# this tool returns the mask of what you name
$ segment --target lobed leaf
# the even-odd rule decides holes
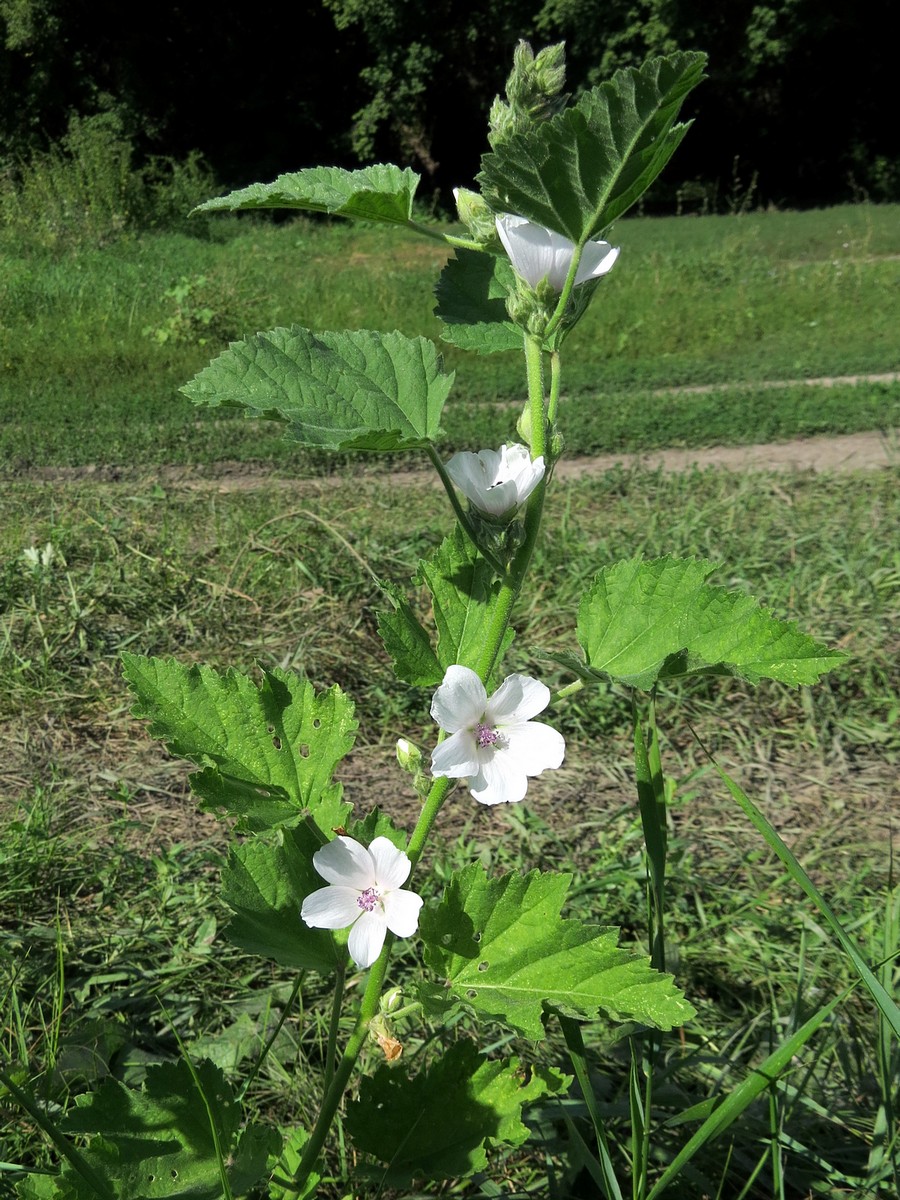
[[[378,1171],[378,1179],[391,1188],[405,1188],[417,1177],[431,1180],[462,1177],[487,1167],[485,1148],[495,1144],[521,1145],[530,1134],[521,1117],[523,1107],[545,1096],[556,1094],[566,1088],[571,1080],[554,1069],[539,1065],[524,1070],[515,1057],[507,1062],[486,1059],[471,1040],[459,1040],[425,1070],[410,1078],[396,1068],[383,1065],[371,1077],[362,1078],[358,1100],[350,1105],[346,1123],[356,1147],[386,1164],[385,1171]]]
[[[271,184],[254,184],[198,205],[192,212],[233,211],[267,209],[296,209],[391,223],[407,224],[411,218],[413,199],[420,177],[407,167],[403,169],[389,164],[378,164],[350,172],[340,168],[318,167],[281,175]]]
[[[321,449],[391,451],[425,446],[440,434],[440,415],[454,378],[443,372],[441,359],[434,344],[423,338],[408,339],[401,334],[368,331],[315,333],[295,325],[262,333],[232,344],[180,390],[197,405],[242,407],[248,416],[268,417],[288,424],[287,438],[305,446]]]
[[[239,829],[258,831],[281,825],[295,825],[308,814],[329,837],[333,828],[343,823],[352,808],[342,800],[342,786],[331,779],[336,765],[353,746],[356,727],[352,702],[335,686],[319,694],[306,679],[276,668],[264,671],[260,688],[249,677],[231,669],[224,676],[207,666],[185,666],[175,660],[126,654],[122,656],[125,676],[137,698],[133,715],[150,719],[150,735],[163,739],[172,752],[204,767],[190,777],[191,789],[202,799],[202,809],[237,818]]]
[[[601,233],[636,201],[662,170],[690,126],[673,124],[685,97],[702,79],[705,55],[695,51],[650,59],[640,67],[620,70],[609,80],[583,94],[573,106],[523,132],[514,134],[483,158],[479,178],[485,198],[495,211],[517,214],[563,234],[579,245]]]
[[[845,654],[831,650],[801,632],[795,624],[776,619],[748,595],[705,582],[717,565],[702,559],[678,559],[668,556],[653,560],[632,559],[599,571],[579,605],[578,638],[584,652],[584,663],[570,654],[552,657],[587,680],[609,677],[637,688],[650,689],[658,679],[697,673],[728,674],[756,683],[763,677],[795,685],[816,683],[822,673],[845,661]]]
[[[232,1195],[244,1195],[264,1175],[268,1156],[279,1152],[280,1138],[276,1131],[252,1124],[240,1131],[243,1113],[221,1070],[204,1060],[195,1067],[196,1080],[186,1061],[150,1066],[140,1092],[109,1078],[97,1091],[81,1095],[60,1123],[65,1132],[90,1135],[83,1155],[111,1185],[115,1195],[135,1200],[218,1200],[223,1195],[218,1150],[222,1151]],[[92,1191],[66,1168],[65,1176],[79,1198],[94,1196]]]
[[[593,1020],[601,1011],[620,1021],[633,1020],[665,1030],[682,1024],[695,1014],[670,977],[651,969],[645,956],[617,947],[618,932],[559,916],[572,877],[535,871],[490,879],[478,863],[454,873],[438,908],[423,910],[419,931],[426,948],[424,961],[442,979],[439,984],[421,989],[423,1004],[437,1014],[462,1001],[481,1015],[502,1021],[535,1041],[545,1036],[542,1015],[546,1006],[569,1015]]]

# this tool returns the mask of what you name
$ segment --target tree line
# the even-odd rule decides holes
[[[510,70],[513,46],[523,36],[536,47],[565,40],[570,92],[600,82],[616,69],[674,49],[700,49],[709,55],[708,77],[684,113],[697,121],[649,203],[658,209],[719,210],[749,203],[807,207],[860,198],[900,200],[900,135],[894,113],[893,64],[884,44],[890,24],[887,0],[727,0],[488,0],[309,0],[288,7],[279,1],[161,0],[142,9],[122,6],[119,0],[0,0],[0,171],[14,171],[17,163],[63,138],[72,114],[113,113],[140,155],[182,157],[198,149],[224,186],[236,186],[312,165],[358,166],[375,160],[410,165],[424,176],[423,192],[446,204],[455,185],[471,183],[485,148],[486,111]]]

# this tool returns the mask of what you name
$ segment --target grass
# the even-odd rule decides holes
[[[204,239],[178,234],[121,235],[111,246],[26,253],[0,241],[0,461],[7,476],[35,466],[262,460],[307,473],[321,469],[321,461],[282,443],[276,426],[261,434],[236,415],[193,411],[176,390],[230,340],[281,324],[299,323],[314,328],[394,328],[440,340],[440,325],[430,313],[431,290],[445,254],[440,246],[389,230],[299,221],[278,226],[229,218],[203,226]],[[895,371],[898,367],[893,311],[900,270],[897,207],[848,207],[812,213],[766,213],[732,217],[626,219],[611,236],[623,246],[622,261],[568,344],[566,437],[572,453],[787,438],[820,431],[891,427],[896,422],[900,383],[835,388],[758,390],[759,381]],[[523,371],[517,354],[477,357],[445,347],[446,366],[458,373],[446,420],[446,450],[494,438],[509,427],[505,404],[519,402]],[[698,401],[652,395],[660,387],[713,384],[724,389]]]
[[[291,978],[228,947],[214,880],[227,838],[212,821],[193,816],[184,774],[130,717],[117,659],[123,647],[251,670],[255,661],[303,668],[317,684],[338,682],[355,698],[362,726],[359,747],[343,771],[349,796],[365,807],[380,799],[401,822],[413,822],[417,801],[398,790],[391,745],[401,732],[428,746],[427,694],[396,685],[375,634],[374,611],[381,601],[369,569],[403,584],[450,522],[441,494],[414,480],[399,485],[353,473],[344,480],[242,490],[150,484],[9,484],[0,500],[5,793],[0,935],[5,1054],[40,1076],[41,1095],[63,1105],[107,1070],[136,1081],[147,1061],[176,1053],[173,1030],[204,1054],[215,1031],[225,1035],[214,1054],[245,1073],[290,992]],[[679,980],[701,1012],[684,1045],[666,1043],[674,1073],[659,1092],[660,1120],[728,1086],[850,975],[811,913],[709,777],[684,717],[765,807],[873,958],[892,884],[883,842],[897,741],[897,490],[890,475],[776,478],[697,472],[679,476],[618,471],[556,487],[510,667],[548,674],[535,649],[568,647],[579,593],[597,565],[633,552],[703,553],[725,563],[720,581],[749,588],[776,611],[853,653],[853,662],[812,692],[711,680],[660,699],[665,753],[680,783],[672,811],[670,934]],[[532,787],[533,803],[507,813],[475,812],[460,797],[446,811],[433,854],[438,877],[476,856],[497,870],[522,865],[575,871],[570,914],[622,925],[626,942],[643,937],[643,864],[629,778],[629,716],[626,696],[581,693],[553,714],[570,747],[559,779]],[[829,1023],[772,1100],[784,1133],[791,1186],[841,1194],[840,1173],[860,1187],[876,1145],[879,1075],[873,1014],[858,998]],[[312,978],[303,985],[303,1017],[289,1019],[251,1097],[252,1106],[271,1120],[294,1120],[310,1106],[303,1064],[318,1062],[325,1014]],[[715,1155],[698,1163],[697,1191],[751,1176],[772,1116],[763,1104],[734,1137],[728,1168]],[[598,1085],[615,1138],[625,1138],[624,1061],[603,1026],[591,1031]],[[48,1162],[35,1131],[8,1113],[8,1161]],[[545,1186],[534,1153],[494,1162],[514,1187]],[[554,1162],[564,1153],[557,1116],[537,1112],[537,1134]],[[662,1156],[685,1140],[677,1124],[658,1137]],[[412,1024],[405,1035],[410,1054],[429,1032]],[[772,1195],[768,1166],[751,1195]]]

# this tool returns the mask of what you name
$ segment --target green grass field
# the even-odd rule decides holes
[[[377,575],[403,585],[453,521],[446,499],[422,477],[359,471],[357,462],[305,457],[280,440],[277,427],[195,412],[176,390],[232,337],[280,323],[394,328],[438,338],[437,322],[422,315],[441,255],[430,244],[368,228],[224,222],[209,241],[161,234],[53,258],[0,255],[0,447],[0,875],[0,1054],[55,1113],[108,1073],[135,1083],[148,1063],[189,1049],[244,1074],[289,999],[291,976],[239,953],[222,933],[228,914],[215,889],[228,831],[195,811],[185,772],[132,716],[118,660],[124,649],[252,671],[255,663],[300,669],[317,685],[339,683],[355,701],[361,728],[357,749],[341,771],[349,797],[365,809],[377,801],[408,828],[419,806],[392,759],[398,735],[433,744],[428,692],[397,684],[376,633]],[[670,812],[670,963],[700,1015],[683,1033],[663,1039],[668,1073],[655,1116],[660,1169],[695,1127],[669,1118],[732,1088],[827,997],[851,982],[853,973],[806,902],[715,780],[692,729],[764,810],[823,889],[862,950],[892,984],[899,902],[890,851],[897,810],[899,565],[897,471],[826,475],[622,470],[555,484],[508,668],[565,681],[541,654],[570,647],[579,594],[597,567],[635,553],[703,555],[722,564],[716,581],[749,590],[774,611],[851,656],[815,690],[711,678],[662,692],[659,703],[664,753],[677,784]],[[623,222],[615,236],[624,254],[572,353],[564,422],[571,452],[756,441],[895,425],[898,384],[760,390],[759,381],[897,370],[898,209],[858,207],[812,213]],[[563,770],[534,784],[525,805],[483,810],[458,792],[442,813],[430,857],[434,888],[462,861],[573,870],[570,915],[621,926],[626,944],[644,938],[645,870],[631,776],[630,698],[613,689],[580,693],[552,710],[569,748]],[[728,1137],[713,1145],[673,1197],[895,1196],[891,1115],[900,1069],[896,1045],[880,1043],[875,1010],[857,991]],[[319,1064],[327,1011],[312,975],[249,1094],[251,1111],[274,1123],[308,1121],[314,1105],[306,1068]],[[508,437],[522,385],[518,357],[467,358],[447,348],[458,386],[447,411],[448,447]],[[535,1111],[533,1147],[492,1153],[489,1177],[408,1195],[545,1197],[547,1161],[561,1169],[564,1134],[558,1112]],[[587,1031],[617,1160],[627,1174],[627,1051],[599,1024]],[[14,1195],[12,1164],[46,1166],[56,1159],[40,1132],[0,1093],[0,1196]],[[28,476],[30,470],[89,464],[131,468],[120,481]],[[708,383],[741,386],[707,394],[651,396],[661,387]],[[775,1134],[784,1148],[784,1187],[773,1179],[768,1144]],[[352,1154],[342,1141],[331,1147],[327,1168],[337,1180]],[[405,1032],[410,1054],[435,1033],[425,1022]],[[171,482],[152,468],[165,462],[198,466]],[[596,1186],[575,1171],[567,1195],[595,1196]],[[222,458],[259,464],[244,476],[216,469]],[[562,1061],[562,1047],[552,1042],[522,1053]],[[321,1200],[337,1200],[347,1189],[326,1181]]]

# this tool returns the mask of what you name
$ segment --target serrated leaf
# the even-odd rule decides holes
[[[431,640],[398,587],[388,582],[378,580],[379,586],[393,606],[392,612],[383,610],[377,613],[379,634],[388,653],[392,659],[394,672],[398,678],[413,686],[434,686],[443,679],[443,671],[432,647]]]
[[[500,585],[494,579],[493,569],[477,552],[458,524],[451,535],[447,537],[428,559],[420,563],[420,575],[432,595],[434,620],[438,630],[437,656],[441,669],[441,679],[447,667],[456,663],[475,669],[481,657],[489,628],[492,609]],[[513,631],[508,628],[496,661],[501,661],[514,636]]]
[[[351,701],[335,686],[320,694],[300,676],[275,668],[264,672],[260,688],[247,676],[231,669],[224,676],[207,666],[185,666],[172,659],[161,659],[122,654],[124,674],[136,696],[134,715],[150,719],[150,734],[164,740],[171,751],[205,768],[189,778],[193,790],[202,800],[203,809],[237,818],[239,829],[256,831],[301,821],[307,812],[327,834],[345,820],[352,806],[343,803],[341,785],[331,780],[336,765],[352,748],[357,727]]]
[[[599,571],[582,600],[578,618],[578,638],[586,656],[583,663],[569,655],[553,657],[586,679],[609,678],[647,690],[659,679],[687,674],[722,673],[755,682],[764,677],[795,685],[816,683],[822,673],[844,661],[846,655],[829,649],[801,632],[795,624],[776,619],[752,597],[705,582],[717,565],[702,559],[678,559],[668,556],[653,560],[629,560]]]
[[[271,184],[254,184],[199,205],[193,212],[232,211],[262,209],[297,209],[392,223],[407,224],[411,216],[413,199],[420,177],[408,168],[401,169],[389,164],[378,164],[354,171],[325,167],[318,167],[281,175]]]
[[[523,132],[514,134],[493,152],[484,156],[479,180],[486,200],[495,210],[520,215],[565,235],[578,245],[602,232],[640,197],[673,154],[689,126],[673,124],[686,94],[702,79],[706,55],[691,52],[650,59],[642,67],[619,70],[610,80],[583,94],[573,106]]]
[[[134,1200],[220,1200],[222,1189],[216,1147],[216,1138],[228,1165],[228,1176],[234,1195],[245,1194],[264,1173],[267,1155],[277,1153],[280,1139],[276,1131],[249,1124],[239,1138],[242,1110],[221,1071],[207,1061],[195,1065],[199,1089],[185,1061],[150,1067],[140,1092],[109,1079],[95,1092],[76,1097],[76,1106],[60,1121],[65,1132],[91,1135],[83,1156],[112,1184],[116,1194]],[[214,1138],[210,1115],[216,1129]]]
[[[321,1177],[315,1172],[311,1172],[305,1183],[299,1190],[279,1184],[278,1179],[292,1180],[301,1162],[303,1150],[309,1139],[309,1133],[304,1129],[299,1127],[292,1130],[287,1136],[281,1154],[272,1171],[268,1194],[269,1200],[314,1200]]]
[[[405,852],[408,844],[408,838],[405,832],[396,828],[390,818],[376,805],[366,816],[351,823],[347,829],[347,834],[355,840],[367,846],[377,837],[385,837],[398,849]]]
[[[442,339],[463,349],[486,354],[511,350],[523,350],[523,331],[509,319],[505,300],[515,284],[515,274],[508,260],[486,253],[459,248],[443,268],[435,289],[437,300],[435,313],[445,324]]]
[[[287,438],[305,446],[322,449],[392,451],[426,446],[440,435],[440,416],[454,377],[442,371],[442,361],[434,344],[424,338],[409,339],[398,332],[350,331],[315,334],[301,326],[274,329],[232,344],[180,390],[197,405],[240,407],[250,416],[268,417],[288,423]]]
[[[333,936],[326,930],[309,928],[299,917],[302,903],[306,896],[326,885],[313,867],[312,858],[323,842],[307,826],[278,830],[274,841],[255,838],[231,848],[221,879],[222,898],[236,914],[224,931],[231,942],[250,953],[270,958],[285,967],[331,973],[339,960]]]
[[[541,1015],[547,1005],[569,1015],[592,1020],[601,1012],[618,1021],[633,1020],[665,1030],[682,1024],[695,1014],[670,977],[652,969],[646,956],[617,947],[618,930],[589,925],[559,916],[572,877],[535,871],[490,879],[478,863],[454,874],[437,909],[423,909],[418,932],[425,945],[425,962],[440,978],[436,985],[422,989],[420,996],[428,1009],[438,1012],[459,1001],[537,1041],[545,1036]]]
[[[520,1117],[524,1106],[548,1095],[556,1094],[567,1086],[570,1080],[555,1069],[539,1066],[523,1069],[516,1058],[506,1063],[485,1058],[472,1041],[458,1040],[430,1068],[410,1078],[400,1069],[384,1066],[361,1081],[359,1099],[350,1105],[346,1123],[357,1149],[370,1154],[387,1166],[376,1174],[389,1187],[405,1189],[414,1178],[440,1179],[464,1177],[487,1166],[485,1148],[496,1144],[521,1145],[530,1134]]]

